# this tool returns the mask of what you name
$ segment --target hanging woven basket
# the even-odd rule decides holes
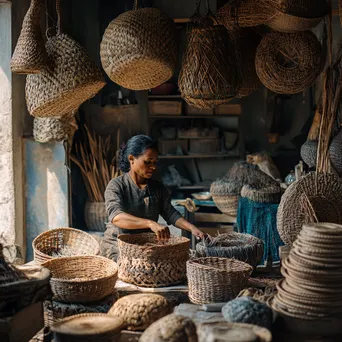
[[[58,24],[57,35],[49,39],[46,44],[46,50],[51,63],[51,67],[36,75],[28,75],[26,82],[26,100],[29,113],[36,117],[59,117],[77,110],[82,103],[94,96],[105,84],[103,76],[99,68],[93,63],[83,47],[67,35],[60,32],[60,24]],[[58,16],[60,17],[59,0],[56,1]],[[58,23],[61,23],[59,18]]]
[[[133,10],[124,13],[120,15],[111,22],[105,32],[101,44],[100,52],[102,65],[109,78],[116,83],[126,88],[134,90],[146,90],[159,86],[171,78],[176,65],[177,57],[177,48],[175,38],[175,27],[172,19],[158,9],[154,8],[138,8],[138,1],[136,0]]]
[[[314,82],[322,70],[324,60],[321,45],[314,34],[309,31],[295,33],[282,33],[274,32],[267,35],[263,38],[257,49],[256,60],[255,59],[257,73],[262,83],[269,89],[278,94],[295,94],[304,90]]]
[[[281,239],[288,245],[292,245],[301,229],[303,224],[317,222],[342,223],[342,180],[337,176],[333,174],[327,174],[311,172],[299,180],[291,184],[282,197],[279,207],[277,217],[277,226]]]
[[[259,189],[257,189],[249,185],[244,185],[241,191],[241,197],[243,197],[247,198],[252,201],[260,203],[273,203],[275,204],[279,203],[282,195],[280,186],[272,186],[266,187]]]
[[[332,165],[338,174],[341,175],[342,173],[342,130],[340,130],[336,136],[332,139],[329,149],[330,160]]]
[[[317,156],[318,140],[307,140],[301,147],[301,157],[305,164],[307,164],[309,168],[316,168]]]
[[[17,42],[11,61],[11,70],[13,73],[24,74],[36,74],[47,68],[48,63],[48,59],[43,40],[40,24],[40,17],[41,11],[44,1],[42,0],[31,0],[31,4],[29,9],[24,18],[20,35]]]

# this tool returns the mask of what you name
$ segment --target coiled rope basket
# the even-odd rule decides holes
[[[118,261],[119,267],[119,278],[123,281],[144,287],[160,287],[173,285],[182,283],[186,278],[186,262],[189,258],[189,252],[190,242],[188,238],[172,236],[167,242],[157,242],[156,237],[154,233],[144,233],[142,234],[123,234],[118,237],[119,257]]]
[[[126,88],[134,90],[147,90],[158,86],[171,78],[176,65],[177,57],[177,48],[175,38],[175,27],[172,19],[158,9],[154,8],[138,8],[138,1],[135,0],[134,9],[120,15],[111,22],[105,32],[101,44],[100,51],[102,66],[109,78],[116,83]]]

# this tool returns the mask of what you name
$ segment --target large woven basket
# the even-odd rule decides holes
[[[76,257],[66,257],[53,259],[42,264],[50,270],[52,275],[50,283],[54,297],[57,301],[78,303],[93,302],[98,301],[112,294],[118,277],[118,266],[114,261],[100,256],[80,256]]]
[[[177,50],[175,38],[175,28],[172,19],[158,9],[154,8],[144,8],[138,9],[138,1],[135,1],[134,9],[120,15],[111,22],[105,32],[101,44],[100,54],[103,68],[111,80],[120,85],[126,88],[134,90],[147,90],[158,86],[171,78],[176,65],[177,54]]]
[[[24,74],[32,74],[39,73],[47,67],[48,63],[48,59],[40,26],[40,17],[41,11],[44,1],[42,0],[31,0],[31,4],[29,9],[25,16],[22,26],[21,32],[16,45],[11,61],[11,70],[13,73]]]
[[[106,229],[106,224],[108,221],[108,217],[105,204],[104,202],[87,202],[85,206],[84,213],[84,217],[86,225],[88,230],[95,231],[104,232]]]
[[[202,241],[196,244],[196,252],[199,257],[209,257],[232,258],[245,262],[255,268],[261,260],[264,252],[264,242],[261,240],[251,235],[232,232],[224,234],[221,234],[216,237],[202,240]]]
[[[273,204],[279,203],[281,198],[282,194],[280,186],[276,186],[264,187],[260,189],[257,189],[249,185],[244,185],[241,191],[241,197],[243,197],[247,198],[252,201],[262,203],[275,203]]]
[[[247,285],[248,279],[253,270],[251,266],[243,262],[233,259],[210,257],[205,258],[200,258],[192,259],[187,262],[187,273],[189,289],[189,297],[192,303],[199,304],[221,302],[226,302],[236,297],[243,288]]]
[[[126,234],[118,236],[118,245],[120,254],[118,259],[119,269],[119,278],[123,281],[144,287],[161,287],[179,284],[185,281],[186,277],[186,262],[189,257],[189,252],[190,242],[188,238],[172,236],[167,243],[157,242],[155,234],[147,233],[142,234]]]
[[[55,228],[42,233],[35,238],[32,243],[34,254],[34,259],[37,263],[41,263],[57,257],[91,255],[95,255],[99,254],[100,250],[99,244],[96,239],[89,234],[80,230],[69,228]]]
[[[342,224],[342,180],[337,176],[333,174],[324,174],[312,172],[299,180],[291,184],[282,197],[278,210],[277,219],[277,226],[281,239],[288,245],[292,245],[302,228],[303,224],[317,222],[328,222]]]
[[[309,31],[295,33],[284,33],[274,32],[267,35],[263,38],[257,49],[256,60],[255,59],[257,73],[262,83],[269,89],[276,93],[283,94],[293,94],[301,92],[313,83],[322,70],[323,64],[323,57],[321,45],[314,34]]]

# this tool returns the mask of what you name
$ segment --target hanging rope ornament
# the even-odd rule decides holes
[[[192,106],[199,108],[212,108],[230,101],[237,93],[241,87],[242,83],[242,79],[240,67],[238,63],[236,53],[230,40],[228,32],[224,26],[218,25],[216,19],[210,10],[209,4],[207,0],[207,15],[201,16],[199,12],[201,2],[200,0],[197,9],[191,20],[187,46],[183,59],[182,66],[179,77],[179,87],[182,97]]]
[[[128,11],[120,15],[111,22],[105,31],[101,44],[100,51],[101,60],[103,68],[110,79],[114,82],[126,88],[134,90],[147,90],[158,86],[165,82],[172,77],[177,61],[177,49],[175,37],[175,27],[172,19],[156,8],[138,8],[138,0],[135,0],[133,11]]]
[[[46,44],[46,50],[51,63],[51,67],[36,75],[28,75],[26,82],[26,100],[29,113],[36,117],[60,117],[78,109],[81,104],[95,95],[105,84],[103,76],[100,70],[90,58],[83,47],[78,43],[67,35],[61,32],[60,22],[61,22],[60,0],[56,0],[56,8],[58,17],[57,30],[57,34],[49,38]]]

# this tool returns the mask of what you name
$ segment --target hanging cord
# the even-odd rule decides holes
[[[134,0],[133,10],[137,10],[138,8],[138,0]]]
[[[57,20],[57,25],[56,34],[59,35],[61,31],[61,5],[60,0],[56,0],[56,4]]]

